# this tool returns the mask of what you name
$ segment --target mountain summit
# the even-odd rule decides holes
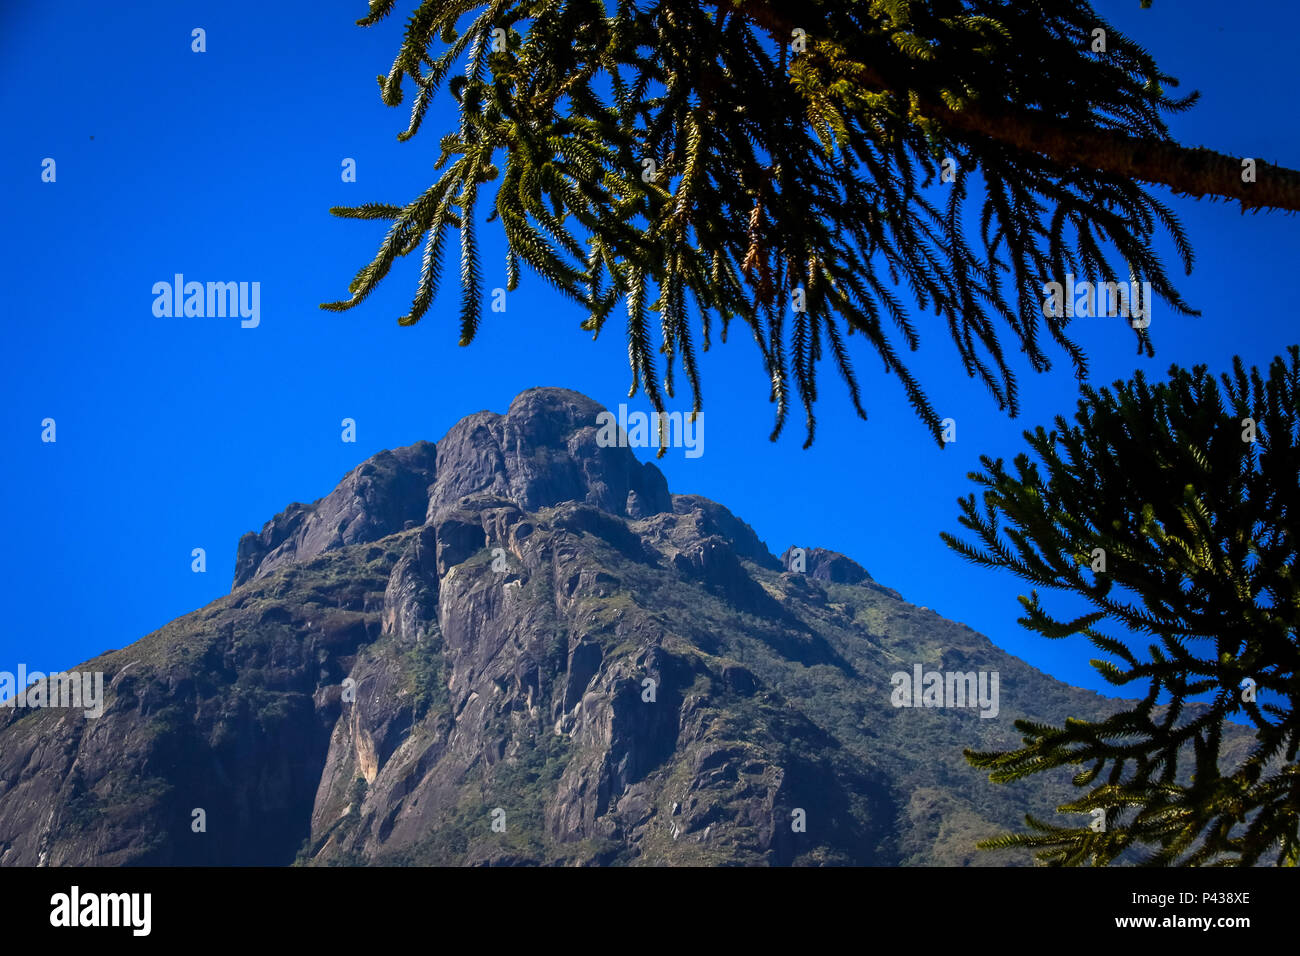
[[[519,394],[504,415],[481,411],[460,421],[441,440],[373,455],[314,505],[294,504],[239,542],[232,593],[76,670],[104,673],[103,716],[50,707],[0,709],[0,865],[422,864],[1005,864],[1025,857],[976,851],[975,841],[1020,825],[1026,812],[1045,815],[1069,797],[1066,775],[996,787],[961,758],[963,746],[988,751],[1016,742],[1013,719],[1099,715],[1107,702],[1044,676],[960,624],[909,604],[846,556],[809,546],[774,556],[751,528],[721,505],[694,495],[671,494],[661,472],[626,449],[597,443],[599,404],[572,391],[542,387]]]

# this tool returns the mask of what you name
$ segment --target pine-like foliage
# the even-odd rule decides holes
[[[1186,271],[1192,252],[1171,211],[1137,184],[1144,178],[1195,194],[1231,195],[1247,204],[1273,202],[1267,163],[1252,194],[1240,182],[1240,160],[1172,144],[1162,117],[1191,103],[1165,93],[1175,83],[1140,49],[1080,0],[426,0],[409,17],[399,53],[380,86],[384,103],[399,105],[407,78],[415,88],[405,140],[414,137],[443,84],[459,106],[459,125],[442,136],[437,181],[413,202],[332,209],[335,215],[393,222],[377,253],[349,285],[350,299],[321,306],[340,311],[362,303],[400,257],[423,247],[421,271],[406,324],[416,323],[434,303],[450,233],[459,232],[461,277],[460,342],[470,343],[481,321],[485,279],[475,226],[480,199],[509,242],[504,287],[514,289],[523,262],[583,308],[585,329],[597,335],[622,301],[633,384],[660,411],[680,361],[697,411],[702,405],[696,350],[738,318],[756,341],[776,407],[775,439],[786,420],[792,391],[803,404],[811,444],[819,362],[830,356],[845,379],[854,408],[865,419],[847,336],[861,333],[889,372],[896,373],[917,413],[941,442],[940,419],[903,357],[922,340],[909,298],[948,330],[967,373],[983,382],[1001,408],[1018,413],[1017,387],[1007,352],[1021,351],[1036,372],[1050,368],[1047,339],[1066,352],[1081,379],[1087,364],[1061,317],[1043,316],[1043,285],[1071,273],[1082,279],[1147,281],[1172,311],[1189,314],[1153,247],[1158,234],[1169,234]],[[392,14],[397,0],[372,0],[366,26]],[[1138,350],[1152,352],[1145,330],[1136,330]]]
[[[1017,455],[1013,472],[986,456],[972,479],[986,490],[961,500],[961,523],[979,538],[979,548],[945,533],[945,542],[975,563],[1011,570],[1036,588],[1022,601],[1025,627],[1051,639],[1083,634],[1107,656],[1092,663],[1109,682],[1120,687],[1146,684],[1143,699],[1102,722],[1067,720],[1063,728],[1018,722],[1025,746],[1011,752],[966,754],[1001,783],[1067,764],[1081,768],[1073,782],[1088,793],[1059,811],[1077,814],[1103,809],[1106,828],[1058,827],[1027,817],[1036,833],[1003,836],[985,847],[1034,846],[1053,865],[1108,864],[1127,852],[1148,851],[1146,862],[1157,865],[1300,863],[1300,716],[1300,586],[1296,580],[1300,533],[1300,347],[1271,363],[1266,378],[1237,359],[1219,387],[1203,367],[1171,370],[1169,382],[1150,387],[1141,375],[1098,392],[1086,386],[1072,426],[1058,416],[1054,430],[1024,433],[1035,456]],[[1070,620],[1054,618],[1039,602],[1039,585],[1082,598],[1092,610]],[[1249,754],[1221,754],[1221,727],[1230,718],[1257,729]]]

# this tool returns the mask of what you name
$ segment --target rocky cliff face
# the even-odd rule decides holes
[[[671,495],[662,474],[624,448],[597,447],[597,404],[571,391],[535,388],[518,396],[504,416],[483,411],[459,422],[441,441],[376,454],[315,505],[295,504],[239,542],[234,588],[228,596],[80,669],[105,671],[108,706],[98,720],[69,711],[0,709],[0,865],[305,863],[1004,864],[1010,859],[973,850],[975,840],[1018,826],[1025,813],[1048,814],[1070,791],[1063,778],[996,788],[963,762],[961,748],[990,749],[1017,741],[1013,719],[1099,714],[1103,699],[1060,684],[1003,653],[970,629],[908,604],[845,556],[812,548],[775,557],[749,527],[720,505],[693,495]],[[971,708],[895,708],[890,676],[916,664],[935,671],[999,671],[1001,700],[995,720]]]

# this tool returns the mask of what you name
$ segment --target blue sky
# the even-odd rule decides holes
[[[616,321],[596,343],[576,327],[583,317],[527,272],[504,314],[488,313],[476,342],[459,349],[454,280],[419,326],[399,328],[418,273],[417,255],[400,264],[364,306],[343,314],[323,313],[317,304],[345,297],[349,278],[372,255],[386,225],[333,219],[330,205],[407,201],[430,183],[438,138],[452,116],[444,97],[413,142],[397,144],[408,110],[383,107],[374,78],[390,66],[405,14],[363,31],[364,2],[332,0],[110,6],[80,2],[9,5],[0,16],[0,102],[9,132],[0,155],[0,187],[9,223],[3,241],[6,342],[0,354],[0,492],[8,506],[0,572],[9,599],[0,640],[0,670],[65,668],[141,636],[229,592],[237,540],[290,503],[325,496],[349,469],[380,449],[440,438],[457,419],[482,408],[503,411],[517,392],[541,384],[574,388],[614,408],[627,397],[626,345]],[[858,421],[832,368],[824,365],[817,443],[803,452],[802,416],[794,415],[781,441],[768,443],[772,417],[757,351],[743,334],[701,356],[706,402],[705,455],[688,460],[679,449],[659,461],[673,491],[714,497],[749,522],[775,553],[795,543],[843,551],[910,600],[980,630],[1010,652],[1073,684],[1104,690],[1084,641],[1045,642],[1017,626],[1016,579],[966,564],[940,542],[940,530],[958,530],[956,504],[981,453],[1010,457],[1021,449],[1020,431],[1073,409],[1077,391],[1064,354],[1047,376],[1021,366],[1022,415],[1011,421],[963,371],[945,330],[921,322],[923,348],[911,361],[938,408],[958,421],[958,442],[938,450],[873,355],[857,351],[869,421]],[[1157,188],[1181,217],[1197,253],[1197,269],[1179,287],[1203,316],[1186,320],[1158,307],[1151,326],[1157,357],[1141,359],[1122,323],[1075,321],[1098,385],[1141,369],[1160,377],[1171,363],[1225,369],[1234,353],[1259,366],[1297,340],[1292,290],[1299,246],[1294,218],[1173,197]],[[1160,0],[1144,12],[1136,0],[1105,0],[1096,8],[1203,99],[1170,125],[1182,142],[1300,167],[1300,132],[1288,69],[1300,28],[1300,6],[1256,1]],[[178,273],[198,281],[260,281],[261,325],[244,330],[236,318],[155,318],[151,286]],[[486,286],[504,285],[498,235],[489,233]],[[39,441],[46,416],[57,420],[57,444]],[[194,27],[206,29],[207,53],[190,52]],[[194,547],[207,550],[207,573],[190,571]],[[343,158],[356,159],[357,183],[340,181]],[[339,440],[344,417],[357,422],[356,444]],[[57,182],[40,181],[45,157],[57,162]]]

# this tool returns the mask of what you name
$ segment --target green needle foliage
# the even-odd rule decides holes
[[[1019,454],[1012,470],[986,457],[972,479],[985,490],[961,500],[961,524],[978,536],[979,548],[945,533],[947,544],[973,562],[1011,571],[1034,586],[1019,623],[1050,639],[1082,634],[1107,656],[1091,663],[1113,685],[1146,684],[1144,698],[1104,721],[1067,720],[1062,728],[1017,721],[1025,746],[1011,752],[966,754],[1000,783],[1065,765],[1081,767],[1073,782],[1087,794],[1059,811],[1080,814],[1103,809],[1105,829],[1056,827],[1028,816],[1033,833],[1001,836],[983,847],[1039,847],[1041,859],[1057,865],[1109,864],[1129,850],[1150,851],[1144,862],[1156,865],[1300,863],[1300,724],[1297,717],[1300,607],[1296,560],[1300,532],[1300,347],[1271,362],[1266,378],[1237,359],[1219,387],[1203,366],[1171,369],[1169,382],[1150,387],[1141,375],[1099,392],[1085,386],[1073,426],[1058,416],[1053,430],[1024,433],[1035,457]],[[1039,603],[1038,586],[1071,593],[1093,609],[1071,620],[1056,619]],[[1221,728],[1228,718],[1252,724],[1257,734],[1249,754],[1221,754]],[[1118,635],[1103,632],[1103,623],[1118,626]]]
[[[1012,416],[1020,407],[1008,352],[1021,351],[1035,371],[1050,369],[1049,340],[1066,353],[1080,379],[1087,373],[1086,357],[1067,334],[1069,319],[1042,315],[1043,284],[1071,273],[1083,279],[1145,281],[1173,311],[1191,315],[1154,250],[1157,233],[1168,234],[1186,271],[1193,254],[1172,212],[1137,183],[1154,181],[1188,194],[1236,198],[1245,205],[1300,206],[1300,178],[1260,163],[1260,181],[1243,186],[1240,160],[1172,143],[1163,117],[1192,103],[1166,94],[1175,83],[1139,48],[1080,0],[426,0],[410,14],[397,58],[379,83],[384,103],[400,105],[406,79],[415,88],[403,141],[415,136],[443,85],[459,107],[459,123],[441,136],[437,182],[406,205],[375,203],[330,210],[337,216],[392,222],[376,254],[349,285],[350,298],[321,306],[338,312],[361,304],[401,257],[422,248],[421,274],[404,325],[417,323],[434,302],[451,233],[460,244],[460,343],[469,344],[481,323],[485,285],[516,288],[522,262],[583,309],[583,329],[598,335],[620,301],[625,309],[632,383],[660,411],[681,363],[697,411],[703,406],[697,352],[739,319],[758,346],[775,407],[775,440],[797,392],[812,443],[819,363],[832,358],[859,416],[865,417],[847,336],[862,335],[940,443],[941,421],[904,358],[921,342],[921,328],[904,303],[911,298],[949,332],[965,367]],[[481,262],[476,224],[480,205],[508,240],[504,279],[490,279]],[[392,14],[397,0],[372,0],[366,27]],[[1137,329],[1137,348],[1152,354],[1146,331]]]

